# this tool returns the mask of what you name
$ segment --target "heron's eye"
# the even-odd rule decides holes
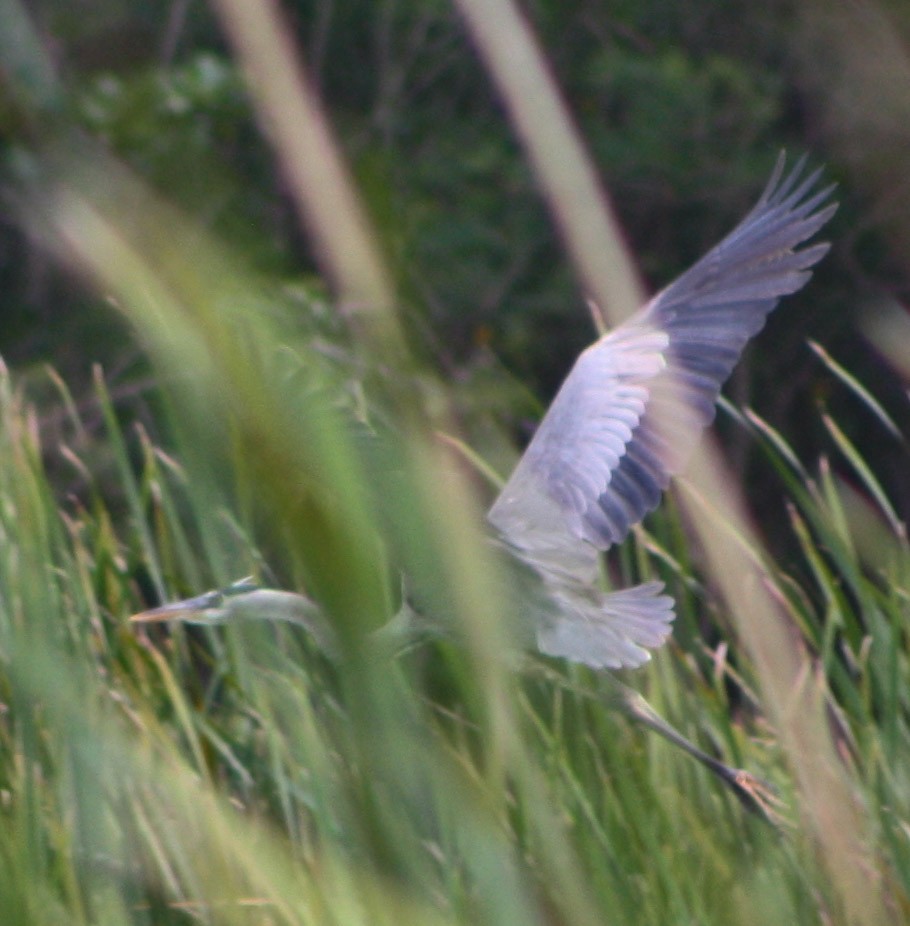
[[[249,579],[245,579],[234,583],[222,592],[223,597],[228,597],[244,595],[257,590],[260,588],[259,584]]]

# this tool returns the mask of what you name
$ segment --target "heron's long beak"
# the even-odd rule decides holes
[[[213,604],[211,592],[198,596],[170,603],[132,615],[128,620],[132,623],[144,623],[163,622],[198,618],[202,612],[211,609]]]

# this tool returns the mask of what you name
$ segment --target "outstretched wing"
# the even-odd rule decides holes
[[[748,340],[760,330],[779,299],[800,289],[811,276],[809,269],[827,252],[827,243],[796,250],[828,221],[837,205],[825,205],[834,187],[814,192],[820,170],[801,180],[803,160],[783,179],[784,159],[782,155],[761,197],[745,219],[713,250],[656,296],[643,309],[582,353],[557,395],[525,453],[488,515],[491,522],[515,547],[577,577],[593,569],[594,554],[580,539],[601,550],[624,538],[631,526],[655,508],[672,475],[680,470],[703,428],[713,420],[717,396]]]

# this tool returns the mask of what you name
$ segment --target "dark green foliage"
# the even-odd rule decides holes
[[[552,392],[576,352],[591,337],[580,294],[544,211],[530,173],[454,9],[448,3],[402,2],[379,6],[365,1],[346,4],[298,3],[295,15],[309,63],[349,154],[423,335],[446,363],[463,363],[480,343],[490,343],[510,368]],[[782,145],[802,147],[792,102],[794,89],[781,36],[787,29],[782,9],[742,3],[686,6],[658,3],[621,5],[576,2],[531,5],[532,16],[619,210],[644,273],[653,286],[662,284],[722,235],[750,202]],[[66,42],[73,110],[80,124],[106,141],[164,193],[190,210],[203,225],[229,237],[259,267],[291,274],[313,269],[270,156],[257,134],[236,71],[213,24],[194,10],[178,35],[172,55],[161,55],[169,24],[124,4],[78,22],[60,6],[48,20]],[[116,36],[145,36],[145,54],[115,54]],[[53,316],[67,314],[57,294]],[[3,351],[16,357],[16,344],[7,342]],[[107,56],[86,51],[109,45]]]

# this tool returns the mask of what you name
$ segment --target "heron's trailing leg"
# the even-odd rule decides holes
[[[779,811],[785,803],[775,794],[771,786],[747,771],[730,767],[704,752],[675,729],[655,711],[640,693],[620,683],[614,679],[610,679],[610,702],[636,722],[640,723],[683,750],[710,770],[729,787],[747,810],[763,818],[776,827],[786,822]]]

